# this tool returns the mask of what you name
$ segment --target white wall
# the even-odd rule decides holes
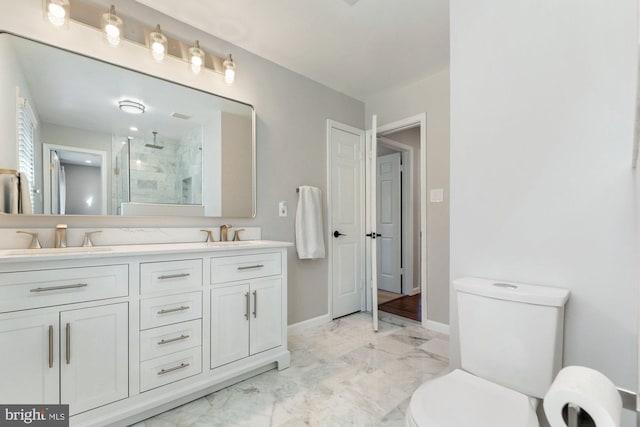
[[[469,275],[561,287],[572,290],[566,313],[565,344],[565,365],[584,365],[600,370],[622,388],[636,390],[637,351],[636,347],[639,270],[637,191],[638,179],[631,167],[637,58],[636,0],[600,1],[575,1],[451,0],[451,279]],[[459,364],[456,327],[452,331],[452,365]],[[452,296],[452,320],[456,317],[455,300]]]
[[[214,228],[227,222],[235,226],[261,226],[263,239],[293,241],[294,215],[297,200],[295,188],[304,184],[318,186],[326,195],[326,119],[332,119],[360,128],[364,128],[364,106],[362,102],[337,92],[257,56],[130,0],[112,0],[119,14],[125,17],[131,15],[153,28],[158,22],[166,33],[187,42],[198,39],[203,49],[221,56],[232,52],[238,66],[236,83],[231,87],[225,86],[222,76],[206,71],[194,76],[185,62],[170,58],[159,64],[154,61],[146,48],[128,43],[116,49],[106,45],[99,31],[72,23],[70,30],[55,30],[43,19],[41,0],[0,0],[0,5],[11,13],[0,14],[0,29],[6,30],[153,75],[251,104],[255,107],[257,116],[257,214],[256,219],[167,217],[163,218],[67,217],[65,221],[69,227],[181,227]],[[328,313],[328,264],[326,259],[302,262],[295,257],[295,251],[290,249],[288,264],[289,323],[295,323]],[[0,227],[54,227],[59,220],[54,217],[42,218],[27,218],[5,217]],[[278,202],[282,200],[287,201],[290,209],[288,218],[278,217]]]
[[[378,115],[378,124],[383,125],[421,113],[427,113],[427,190],[441,187],[444,191],[444,203],[427,203],[427,280],[428,284],[427,299],[427,319],[446,324],[449,324],[449,96],[449,70],[445,70],[417,82],[372,96],[365,100],[367,122],[373,113]]]

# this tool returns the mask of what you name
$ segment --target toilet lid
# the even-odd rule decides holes
[[[410,404],[409,409],[412,420],[418,427],[459,427],[463,426],[486,427],[539,427],[537,416],[528,396],[460,370],[455,370],[446,375],[423,384],[414,392]]]

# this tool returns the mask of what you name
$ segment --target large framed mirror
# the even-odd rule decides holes
[[[255,112],[252,106],[3,32],[0,36],[0,172],[0,192],[6,200],[0,204],[0,212],[63,215],[148,215],[234,217],[254,217],[256,208],[256,163]],[[19,208],[10,203],[19,196],[23,198]],[[17,188],[10,176],[14,171],[19,178]]]

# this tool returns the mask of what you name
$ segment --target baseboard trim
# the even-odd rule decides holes
[[[313,318],[302,321],[288,326],[288,333],[293,334],[298,333],[312,327],[321,325],[332,321],[328,313],[323,315]]]
[[[411,296],[415,295],[419,293],[421,293],[421,287],[418,287],[410,289],[407,295]]]
[[[450,331],[450,329],[449,325],[448,325],[430,320],[426,320],[423,325],[428,329],[444,334],[449,335]]]

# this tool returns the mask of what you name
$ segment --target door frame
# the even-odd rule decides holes
[[[333,320],[333,265],[332,258],[333,254],[332,243],[333,235],[331,234],[334,229],[332,214],[332,179],[331,168],[332,164],[331,129],[333,128],[356,134],[361,134],[361,153],[360,160],[361,164],[360,191],[360,208],[361,226],[359,243],[361,247],[361,252],[363,259],[360,263],[361,275],[361,279],[360,288],[362,289],[361,296],[360,310],[364,311],[366,307],[366,292],[365,279],[366,275],[364,259],[365,255],[365,169],[364,165],[365,157],[365,132],[361,129],[351,126],[329,119],[327,119],[326,131],[327,159],[326,166],[327,184],[326,209],[327,227],[326,231],[327,245],[328,275],[327,279],[328,289],[328,320]]]
[[[60,150],[96,155],[101,156],[101,183],[102,199],[100,208],[102,216],[107,214],[108,199],[111,197],[108,192],[107,179],[107,155],[106,151],[81,148],[72,146],[68,146],[53,144],[43,143],[43,160],[42,164],[43,172],[43,210],[44,214],[51,214],[51,173],[50,169],[51,157],[51,152]]]
[[[420,132],[420,183],[419,181],[421,202],[420,206],[420,253],[419,260],[421,267],[420,283],[422,315],[422,326],[427,327],[427,292],[428,288],[427,275],[427,190],[428,186],[427,177],[427,126],[426,112],[376,127],[376,135],[388,133],[419,126]],[[331,162],[330,129],[334,127],[352,132],[361,132],[363,130],[328,119],[327,124],[327,160],[326,164],[327,178],[327,228],[326,235],[330,242],[332,226],[331,217],[332,208],[330,204],[331,196],[331,175],[330,170]],[[328,245],[328,310],[329,320],[333,318],[332,295],[332,274],[333,268],[331,260],[331,245]],[[366,221],[364,208],[365,204],[365,191],[361,195],[363,225]],[[364,310],[366,305],[371,305],[372,296],[361,302],[361,310]],[[367,260],[363,253],[363,259],[361,263],[361,268],[365,267]],[[361,241],[364,248],[364,228],[361,234]],[[363,151],[361,158],[364,166],[366,159]],[[366,284],[366,274],[362,274],[364,278]],[[365,289],[371,288],[365,285]],[[414,253],[414,263],[416,258]]]
[[[402,273],[403,295],[413,295],[420,292],[420,287],[413,287],[413,269],[415,260],[413,250],[413,232],[414,210],[415,204],[412,196],[415,184],[414,179],[413,161],[414,157],[414,147],[382,136],[377,139],[384,145],[393,148],[400,152],[402,160],[402,201],[402,234],[403,268]],[[411,269],[406,268],[407,264],[411,266]],[[411,284],[410,288],[406,284]]]
[[[426,328],[428,323],[427,316],[427,294],[428,290],[427,267],[428,252],[427,243],[428,230],[427,227],[427,192],[428,187],[427,172],[427,118],[426,112],[382,125],[377,126],[376,134],[384,136],[385,134],[419,126],[420,132],[420,182],[418,183],[420,190],[420,230],[418,230],[420,239],[420,252],[419,261],[421,266],[420,277],[421,305],[421,322],[422,326]]]

